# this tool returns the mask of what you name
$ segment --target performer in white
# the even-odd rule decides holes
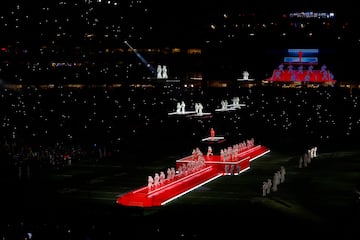
[[[315,147],[312,147],[310,150],[310,157],[312,160],[315,156]]]
[[[222,100],[221,103],[221,107],[222,105],[221,109],[224,110],[228,110],[228,101],[226,100]]]
[[[264,181],[262,187],[262,196],[265,197],[267,192],[267,183],[268,182]]]
[[[235,97],[235,106],[239,106],[240,104],[240,98],[239,97]]]
[[[181,101],[181,113],[185,113],[185,102],[183,101]]]
[[[173,167],[172,166],[170,170],[171,174],[171,179],[175,178],[176,172],[175,168]]]
[[[222,110],[226,110],[226,106],[227,107],[225,102],[223,99],[221,102],[222,109],[221,107]]]
[[[154,180],[152,176],[148,176],[148,188],[150,191],[153,186]]]
[[[171,170],[170,168],[167,168],[167,174],[166,179],[168,180],[172,179],[172,175]]]
[[[233,106],[236,106],[236,97],[234,97],[233,96],[232,101]]]
[[[248,80],[249,78],[249,72],[247,71],[243,71],[243,78],[244,80]]]
[[[166,176],[164,172],[162,170],[160,173],[160,180],[159,178],[160,184],[163,184],[166,178]]]
[[[195,103],[194,109],[195,107],[195,111],[198,115],[199,111],[199,104],[197,103]]]
[[[307,154],[308,158],[308,162],[310,165],[312,158],[312,154],[311,149],[308,149]]]
[[[225,161],[224,152],[224,151],[222,148],[220,151],[220,159],[221,161]]]
[[[272,180],[269,178],[267,181],[267,187],[266,192],[268,195],[271,191],[272,185]]]
[[[200,103],[198,103],[198,115],[202,115],[203,113],[203,105]]]
[[[162,77],[163,79],[167,79],[168,77],[167,70],[167,66],[165,65],[163,65],[162,70]]]
[[[177,108],[176,113],[181,113],[181,104],[179,101],[177,104]]]
[[[163,74],[162,71],[163,71],[161,65],[158,65],[157,68],[157,78],[160,79],[161,79]]]
[[[285,180],[285,177],[286,171],[284,166],[281,166],[280,170],[281,178],[280,176],[280,181],[282,184]]]
[[[157,187],[160,183],[160,177],[159,173],[155,173],[154,180],[154,186]]]
[[[303,161],[304,165],[304,167],[308,167],[307,166],[309,162],[308,159],[309,157],[307,153],[304,153]]]
[[[212,147],[210,146],[208,146],[207,157],[209,157],[213,156]]]
[[[273,177],[272,186],[272,191],[275,192],[278,190],[279,177],[277,172],[275,172]]]

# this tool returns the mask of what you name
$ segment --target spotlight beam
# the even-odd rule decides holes
[[[154,76],[155,78],[156,76],[156,71],[154,67],[142,56],[126,41],[123,42],[135,53],[135,54],[141,61],[151,72]]]

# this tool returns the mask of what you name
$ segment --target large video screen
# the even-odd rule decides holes
[[[296,63],[297,64],[317,64],[318,62],[318,57],[319,49],[288,49],[287,53],[288,55],[284,57],[284,63],[292,64]]]

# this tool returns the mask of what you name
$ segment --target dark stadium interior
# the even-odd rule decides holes
[[[0,15],[0,235],[1,240],[76,239],[86,240],[139,239],[206,239],[217,237],[221,239],[252,237],[275,237],[289,239],[336,236],[345,239],[358,239],[360,218],[360,140],[360,94],[359,71],[360,36],[357,6],[351,1],[257,1],[235,1],[91,0],[42,1],[7,0],[1,2]],[[220,178],[164,206],[149,208],[119,206],[115,201],[118,196],[146,184],[147,176],[175,164],[176,160],[190,154],[196,146],[206,151],[207,145],[201,142],[212,127],[227,140],[214,150],[251,138],[270,149],[269,154],[253,162],[250,170],[238,176]],[[305,83],[269,83],[269,79],[288,54],[288,49],[307,49],[318,50],[316,69],[325,64],[334,76],[336,84]],[[279,191],[266,197],[261,196],[261,183],[281,165],[287,166],[287,179]],[[193,118],[169,116],[179,101],[185,101],[189,109],[201,101],[209,117]],[[319,157],[305,169],[298,168],[299,156],[312,146],[319,146]],[[223,99],[230,100],[238,96],[245,107],[235,111],[215,112]],[[157,65],[166,65],[169,70],[167,79],[158,79],[154,73]],[[246,70],[253,81],[238,81]]]

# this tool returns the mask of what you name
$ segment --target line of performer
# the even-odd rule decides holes
[[[282,62],[278,67],[278,69],[274,71],[274,76],[273,74],[272,80],[280,80],[299,81],[303,81],[307,82],[312,81],[330,81],[334,80],[334,77],[332,73],[328,70],[326,65],[324,63],[321,67],[320,70],[315,71],[313,65],[309,65],[306,71],[303,66],[304,65],[299,65],[296,70],[295,68],[292,64],[288,64],[286,72],[284,69],[284,65]]]
[[[194,110],[190,111],[186,110],[186,105],[184,101],[177,102],[175,112],[170,112],[169,115],[176,115],[195,114],[201,116],[201,115],[210,114],[204,112],[204,107],[202,103],[198,102],[197,101],[194,105]],[[230,103],[225,99],[226,100],[221,100],[220,105],[221,103],[221,108],[218,108],[214,110],[216,111],[223,111],[236,110],[247,105],[240,103],[240,98],[238,97],[233,97],[232,99],[232,103]]]

